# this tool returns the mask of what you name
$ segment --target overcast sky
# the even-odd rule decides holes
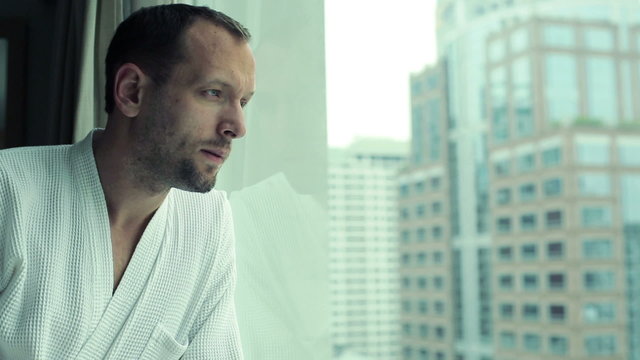
[[[330,146],[343,146],[349,144],[355,136],[387,137],[410,140],[410,114],[409,81],[410,74],[420,71],[425,65],[435,63],[436,57],[435,32],[435,10],[436,0],[397,0],[393,1],[371,0],[325,0],[325,17],[328,125],[328,141]]]

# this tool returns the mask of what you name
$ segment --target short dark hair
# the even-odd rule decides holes
[[[232,35],[240,40],[249,41],[251,36],[249,32],[245,27],[235,20],[221,12],[205,7],[199,7],[183,4],[169,4],[142,8],[134,12],[118,26],[109,46],[105,62],[105,70],[106,74],[105,111],[110,114],[114,110],[115,104],[113,93],[116,71],[124,64],[128,62],[135,63],[159,86],[163,85],[170,77],[173,67],[185,58],[182,36],[187,28],[197,20],[201,18],[225,29]]]

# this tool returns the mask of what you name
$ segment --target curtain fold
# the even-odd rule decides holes
[[[80,77],[77,71],[82,60],[83,38],[84,38],[86,1],[82,0],[57,1],[55,27],[53,41],[55,45],[52,61],[52,88],[50,92],[51,99],[50,120],[52,125],[51,143],[64,144],[72,142],[73,136],[75,107],[78,100],[80,81]]]

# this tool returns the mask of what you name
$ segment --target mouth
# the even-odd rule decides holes
[[[227,152],[223,150],[209,149],[201,149],[200,152],[210,161],[214,163],[219,166],[220,165],[224,162],[226,158],[228,153]]]

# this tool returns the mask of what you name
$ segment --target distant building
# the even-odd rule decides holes
[[[333,345],[334,359],[396,360],[399,353],[399,340],[398,327],[399,321],[397,205],[397,174],[400,167],[406,164],[407,144],[383,139],[360,139],[347,148],[329,150],[329,198],[330,270],[331,341]]]
[[[640,103],[640,6],[637,1],[571,0],[469,1],[451,0],[438,2],[438,32],[439,64],[412,77],[412,128],[411,165],[400,174],[399,185],[402,316],[402,358],[447,360],[576,359],[598,357],[610,360],[639,360],[640,356]],[[440,182],[439,187],[429,188],[430,181]]]

